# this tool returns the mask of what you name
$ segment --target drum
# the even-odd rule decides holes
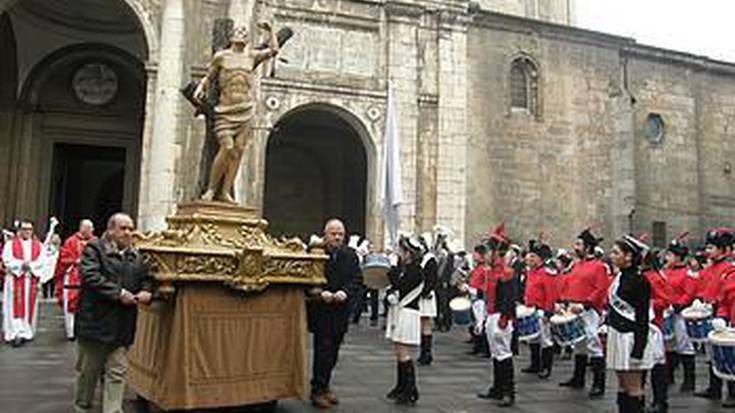
[[[696,343],[702,343],[707,342],[709,333],[713,330],[711,322],[712,322],[712,311],[706,309],[689,307],[682,311],[682,316],[686,322],[687,333],[691,340]]]
[[[663,329],[662,333],[665,341],[672,341],[674,338],[674,312],[670,310],[666,310],[663,315],[664,319],[663,320]]]
[[[471,322],[471,309],[472,305],[470,299],[464,296],[463,296],[453,298],[449,303],[449,306],[452,312],[453,319],[453,323],[457,325],[469,325]]]
[[[516,318],[514,327],[518,334],[518,339],[522,341],[529,341],[537,338],[540,332],[540,322],[536,308],[520,305],[516,307]]]
[[[735,330],[728,329],[721,331],[713,331],[709,333],[708,338],[711,345],[712,353],[712,365],[715,375],[726,381],[735,381]]]
[[[573,345],[585,338],[584,324],[582,319],[578,315],[567,313],[562,314],[556,314],[550,318],[551,328],[551,332],[555,342],[561,346]]]
[[[362,270],[364,283],[368,288],[380,290],[390,284],[387,274],[391,267],[390,261],[387,255],[383,254],[369,254],[364,259],[362,266]]]

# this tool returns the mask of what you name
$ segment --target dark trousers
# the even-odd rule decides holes
[[[370,320],[377,321],[378,317],[378,301],[379,291],[376,289],[364,288],[354,301],[352,317],[352,323],[358,323],[361,316],[366,307],[369,305],[370,309]]]
[[[330,307],[325,306],[315,309],[312,315],[313,343],[313,359],[311,388],[312,395],[318,395],[329,389],[332,372],[337,363],[339,350],[346,332],[349,312],[347,306],[339,307]]]

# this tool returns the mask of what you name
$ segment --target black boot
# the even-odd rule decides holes
[[[396,398],[395,403],[403,405],[408,404],[415,404],[419,397],[416,381],[415,371],[412,359],[403,363],[404,365],[404,385],[402,390]]]
[[[726,381],[727,391],[727,395],[725,399],[722,403],[722,407],[727,408],[734,408],[735,406],[735,382],[729,381],[727,383]]]
[[[680,363],[680,359],[678,353],[674,352],[666,352],[667,379],[668,384],[670,385],[675,383],[675,373]]]
[[[480,337],[476,335],[472,334],[470,337],[469,342],[472,346],[471,350],[467,352],[467,354],[472,355],[476,355],[480,353],[481,347]]]
[[[420,365],[430,365],[433,360],[432,351],[432,347],[433,335],[429,334],[430,335],[425,335],[421,334],[421,352],[420,356],[416,362]]]
[[[695,368],[695,355],[680,355],[681,363],[683,367],[684,373],[684,380],[680,387],[680,392],[693,392],[695,389],[695,379],[696,375]]]
[[[563,387],[569,387],[575,389],[581,389],[585,387],[586,365],[587,367],[588,357],[585,355],[576,355],[574,359],[574,370],[573,377],[569,380],[565,382],[558,384]]]
[[[386,396],[388,399],[395,400],[401,392],[403,388],[405,380],[405,363],[397,362],[397,381],[396,385]]]
[[[650,406],[646,411],[646,413],[666,413],[668,410],[668,387],[667,366],[658,364],[653,366],[651,373],[651,384],[653,400]]]
[[[627,394],[622,392],[618,392],[617,395],[616,404],[618,407],[618,412],[621,413],[625,413]]]
[[[549,378],[552,372],[553,363],[554,357],[554,347],[548,347],[541,350],[541,366],[540,370],[538,374],[539,378],[544,379]]]
[[[520,370],[523,373],[530,373],[535,374],[539,373],[540,369],[541,352],[540,343],[529,343],[530,353],[530,365]]]
[[[511,357],[499,362],[501,374],[501,381],[500,385],[501,397],[497,404],[500,407],[508,407],[513,406],[515,399],[514,372],[513,358]]]
[[[590,391],[587,395],[591,398],[598,398],[604,396],[605,392],[605,373],[606,375],[605,366],[605,362],[604,358],[600,357],[595,357],[590,360],[591,365],[593,372],[593,383]]]
[[[477,394],[477,397],[485,399],[499,400],[502,396],[499,385],[499,381],[502,374],[500,371],[500,366],[499,362],[495,359],[493,359],[493,383],[486,392]]]
[[[708,363],[709,377],[709,382],[708,387],[698,392],[693,393],[695,396],[707,399],[717,400],[721,399],[722,395],[722,380],[714,374],[714,371],[711,363]]]

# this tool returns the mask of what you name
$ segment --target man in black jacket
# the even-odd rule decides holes
[[[315,406],[325,409],[340,403],[329,387],[332,372],[337,362],[340,345],[348,328],[350,309],[349,301],[357,296],[361,289],[362,277],[358,258],[354,250],[345,244],[345,229],[341,220],[331,219],[326,223],[324,230],[324,239],[329,258],[324,271],[327,281],[317,303],[313,302],[310,307],[310,328],[313,333],[313,366],[311,400]]]
[[[80,266],[82,281],[79,310],[75,328],[78,341],[77,380],[74,407],[75,413],[91,412],[96,384],[104,367],[103,413],[123,413],[122,404],[125,387],[127,349],[134,341],[138,304],[149,304],[151,300],[151,278],[140,254],[132,246],[133,221],[127,214],[117,213],[109,219],[106,233],[99,239],[89,243],[83,251]]]

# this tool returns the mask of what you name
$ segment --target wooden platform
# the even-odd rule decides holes
[[[149,308],[140,308],[136,340],[129,353],[128,383],[132,390],[164,410],[209,408],[246,405],[287,398],[304,398],[306,390],[306,330],[304,296],[302,287],[274,286],[261,293],[247,294],[237,293],[223,286],[199,283],[187,283],[177,288],[175,297],[167,301],[157,302]]]

